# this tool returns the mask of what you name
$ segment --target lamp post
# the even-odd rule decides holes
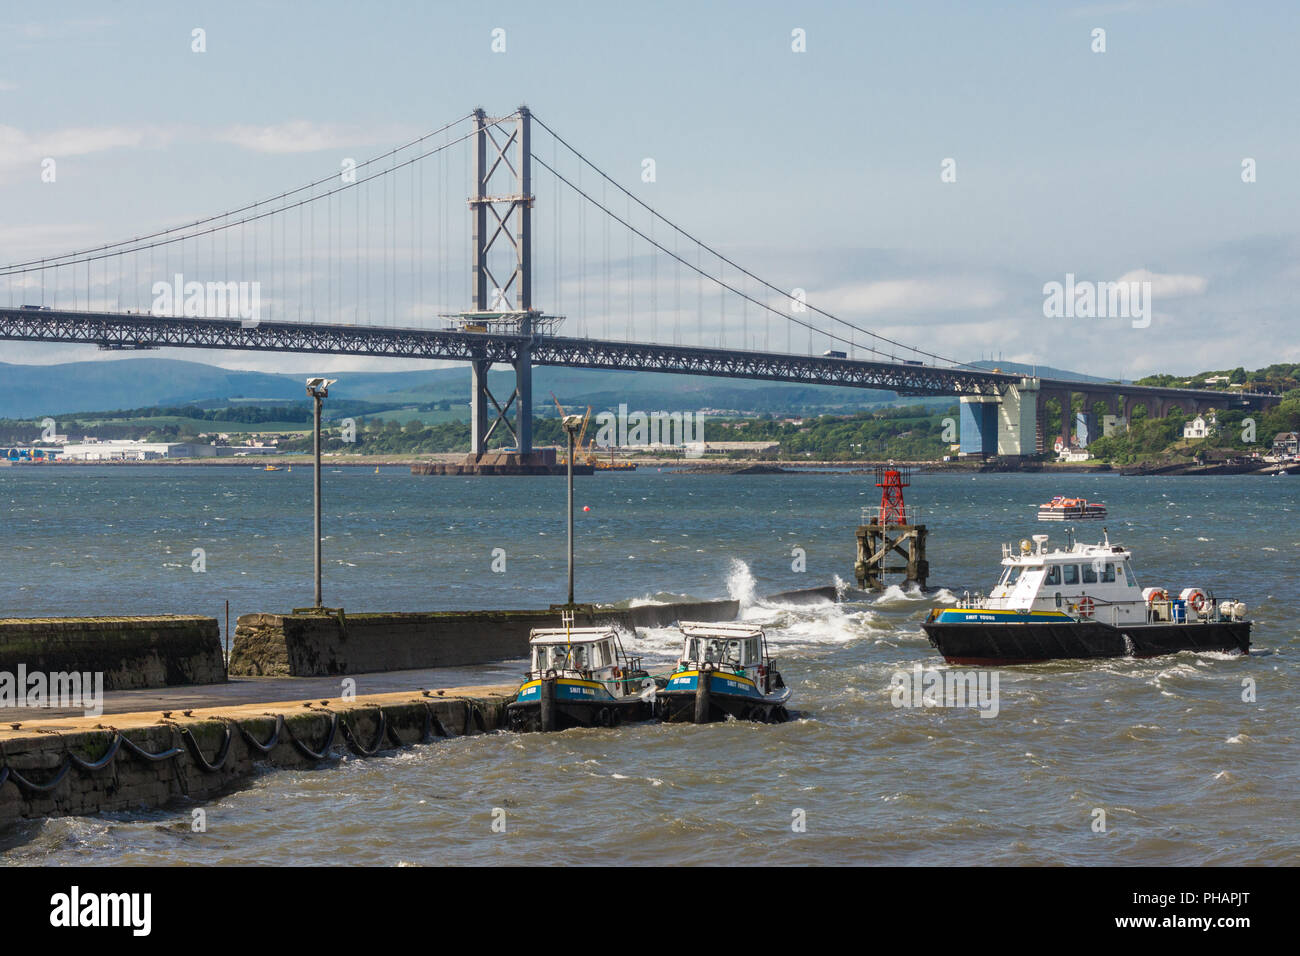
[[[574,511],[573,494],[574,460],[576,435],[583,422],[582,416],[569,415],[562,418],[562,425],[567,435],[568,450],[567,459],[567,586],[567,603],[570,608],[574,605]]]
[[[314,427],[313,431],[314,467],[314,606],[318,608],[322,607],[322,565],[321,544],[322,540],[321,499],[321,424],[322,401],[328,396],[328,389],[336,380],[320,378],[308,379],[306,384],[307,394],[314,400]]]

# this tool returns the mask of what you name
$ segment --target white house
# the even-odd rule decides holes
[[[1203,439],[1212,436],[1217,430],[1217,419],[1215,413],[1211,412],[1206,415],[1198,415],[1184,425],[1183,434],[1184,439]]]

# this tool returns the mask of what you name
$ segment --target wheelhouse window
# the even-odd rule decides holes
[[[1106,562],[1103,567],[1101,579],[1103,583],[1114,583],[1116,580],[1116,571],[1114,562]]]
[[[1012,565],[1005,569],[999,581],[999,586],[1009,589],[1014,588],[1023,571],[1022,565]]]
[[[1044,581],[1045,586],[1059,586],[1061,583],[1061,566],[1053,564],[1048,567]]]
[[[1079,583],[1079,569],[1077,565],[1062,565],[1063,575],[1063,583],[1067,585],[1075,585]]]
[[[1082,574],[1082,582],[1085,584],[1092,584],[1097,583],[1098,577],[1095,565],[1089,564],[1081,567]]]

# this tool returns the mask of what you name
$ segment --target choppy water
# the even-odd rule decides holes
[[[698,476],[644,471],[578,479],[579,601],[651,600],[667,594],[741,598],[745,617],[765,624],[803,717],[786,725],[637,726],[610,731],[458,739],[316,771],[267,773],[243,790],[207,804],[208,833],[190,833],[190,809],[32,823],[3,836],[8,863],[470,863],[519,862],[1248,864],[1300,862],[1299,704],[1300,480],[1250,477],[1156,478],[937,475],[918,477],[909,497],[929,523],[933,596],[890,591],[871,603],[798,607],[765,605],[757,596],[851,577],[858,510],[879,495],[862,475]],[[0,469],[5,531],[0,540],[0,615],[184,612],[279,610],[310,602],[310,474],[203,468]],[[889,682],[898,671],[942,666],[918,626],[934,602],[992,583],[1002,541],[1063,529],[1034,522],[1035,505],[1056,493],[1088,495],[1109,504],[1111,538],[1133,547],[1142,584],[1206,587],[1247,602],[1257,623],[1250,657],[1209,654],[1003,668],[997,717],[956,709],[896,709]],[[390,470],[327,472],[325,599],[353,610],[542,606],[564,596],[563,480],[422,478]],[[671,631],[655,629],[627,643],[660,662],[677,649]],[[807,573],[791,572],[794,547],[806,549]],[[506,574],[491,572],[494,548],[506,549]],[[206,573],[191,572],[194,547],[206,550]],[[1242,702],[1243,680],[1254,681],[1257,701]],[[1106,833],[1092,831],[1097,808],[1106,810]],[[492,830],[495,808],[505,810],[505,833]]]

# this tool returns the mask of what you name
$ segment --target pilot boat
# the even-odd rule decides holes
[[[578,727],[613,727],[625,722],[651,719],[654,715],[654,682],[640,666],[640,658],[627,658],[616,630],[610,627],[563,627],[531,630],[530,635],[530,669],[512,701],[506,707],[506,726],[513,731],[562,730]]]
[[[1087,520],[1105,518],[1107,514],[1105,505],[1098,502],[1090,502],[1083,498],[1056,496],[1039,506],[1038,521],[1048,521]]]
[[[1175,600],[1163,588],[1141,588],[1133,572],[1131,551],[1110,543],[1108,533],[1099,545],[1076,544],[1071,531],[1066,549],[1047,550],[1048,535],[1038,533],[1018,546],[1002,545],[1002,575],[988,597],[968,595],[954,607],[933,609],[922,626],[931,644],[951,663],[974,665],[1027,663],[1046,660],[1162,655],[1181,651],[1249,651],[1251,623],[1241,602],[1216,600],[1211,590],[1186,587]]]
[[[790,719],[786,707],[791,695],[768,652],[764,630],[754,625],[681,622],[679,626],[684,638],[684,651],[675,671],[656,695],[656,710],[663,721],[705,723],[732,718],[765,722],[782,722]]]

